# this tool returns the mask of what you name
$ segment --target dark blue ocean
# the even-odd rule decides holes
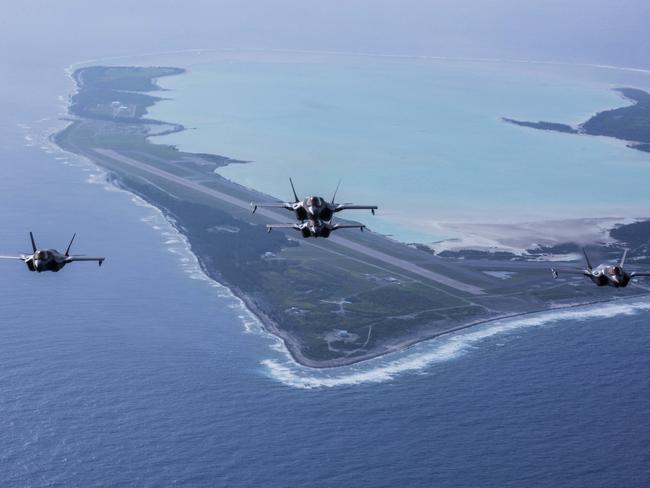
[[[101,171],[51,148],[45,136],[61,126],[62,96],[73,87],[54,61],[47,67],[51,76],[36,83],[26,74],[9,76],[1,99],[6,110],[0,115],[0,254],[28,251],[30,229],[43,247],[64,247],[73,232],[78,232],[74,252],[108,256],[103,268],[81,262],[55,274],[30,275],[20,262],[0,261],[0,487],[188,486],[341,487],[435,486],[440,487],[637,487],[650,486],[650,304],[639,300],[501,322],[420,345],[404,353],[339,370],[313,371],[293,365],[275,339],[265,335],[227,290],[203,278],[182,239],[156,210],[105,184]]]

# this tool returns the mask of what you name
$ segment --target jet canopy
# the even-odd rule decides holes
[[[319,207],[323,205],[323,199],[320,197],[315,196],[311,196],[307,198],[307,205],[310,206]]]

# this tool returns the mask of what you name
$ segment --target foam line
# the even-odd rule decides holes
[[[288,361],[283,362],[273,359],[268,359],[261,362],[267,374],[272,378],[288,386],[301,389],[350,386],[368,383],[380,383],[392,380],[401,374],[421,372],[432,365],[457,358],[486,339],[520,329],[536,327],[563,321],[579,321],[607,318],[624,315],[631,315],[650,310],[650,303],[622,301],[546,312],[488,323],[465,332],[426,341],[403,353],[397,353],[400,357],[396,359],[380,358],[357,365],[341,368],[321,371],[295,366]]]

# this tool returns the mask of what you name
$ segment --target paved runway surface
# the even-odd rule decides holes
[[[474,295],[482,295],[486,293],[480,288],[421,267],[408,261],[390,255],[339,236],[331,236],[330,241],[356,252],[451,288]],[[208,195],[242,209],[251,210],[250,202],[210,188],[195,182],[126,156],[113,150],[98,148],[94,148],[93,151],[105,158],[109,158],[122,163],[204,194]],[[287,218],[269,210],[258,209],[257,214],[261,215],[273,222],[280,223],[286,222]]]

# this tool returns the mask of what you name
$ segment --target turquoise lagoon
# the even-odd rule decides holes
[[[648,216],[650,155],[626,147],[624,143],[612,139],[555,133],[519,127],[503,122],[502,117],[536,121],[541,120],[578,124],[597,112],[629,103],[611,88],[619,86],[650,87],[650,73],[604,67],[515,62],[329,54],[200,51],[133,60],[142,64],[171,64],[188,69],[188,73],[160,80],[166,99],[151,109],[150,117],[181,123],[189,130],[155,139],[187,151],[215,153],[251,162],[219,169],[221,175],[282,199],[290,198],[288,176],[294,177],[300,197],[312,193],[329,196],[341,177],[340,200],[380,205],[377,218],[363,213],[348,213],[378,230],[403,240],[425,242],[450,236],[438,227],[443,222],[503,223],[580,218]]]

